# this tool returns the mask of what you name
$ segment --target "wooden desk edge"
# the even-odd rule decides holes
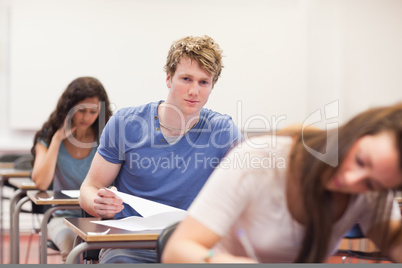
[[[59,199],[41,200],[36,198],[36,193],[40,192],[38,191],[40,190],[29,190],[28,192],[27,190],[27,195],[32,201],[34,203],[37,205],[79,205],[79,201],[78,198],[70,199]],[[52,191],[47,191],[50,192],[54,192]]]
[[[9,180],[9,184],[10,184],[17,188],[24,190],[37,190],[37,188],[33,181],[29,178],[20,177],[18,178],[10,178]],[[28,183],[30,184],[27,184]]]
[[[82,239],[86,242],[110,242],[133,241],[156,241],[160,233],[144,233],[126,234],[128,233],[122,234],[118,234],[96,235],[89,235],[80,229],[65,218],[64,217],[63,223],[67,226],[76,234]],[[93,218],[92,221],[101,220],[101,218]],[[92,223],[95,224],[97,223]]]
[[[31,173],[31,171],[21,170],[8,169],[4,170],[5,169],[1,170],[0,168],[0,176],[3,177],[15,177],[13,178],[20,177],[30,177]]]

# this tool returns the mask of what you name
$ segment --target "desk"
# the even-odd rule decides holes
[[[14,162],[0,162],[0,169],[10,169],[14,168]]]
[[[3,227],[3,187],[5,182],[12,178],[30,177],[31,171],[29,170],[19,170],[11,168],[0,168],[0,243],[1,247],[0,254],[0,262],[2,265],[3,261],[3,247],[4,243],[3,238],[4,238]]]
[[[15,226],[15,224],[13,220],[14,209],[18,201],[25,196],[26,196],[26,191],[29,190],[33,190],[37,189],[37,188],[34,182],[29,178],[13,178],[9,179],[9,184],[10,184],[17,188],[10,200],[10,207],[9,211],[10,215],[10,225],[9,223],[10,228],[10,249],[14,248],[14,244],[13,246],[14,241],[11,237],[13,237],[13,233]],[[13,255],[12,251],[10,251],[10,260]]]
[[[47,264],[47,225],[48,221],[53,213],[58,210],[80,210],[78,198],[72,198],[60,192],[32,190],[27,190],[27,196],[18,201],[13,214],[13,221],[15,225],[13,229],[12,238],[11,236],[13,248],[10,249],[11,253],[10,259],[12,264],[16,264],[19,263],[19,215],[21,208],[23,204],[30,200],[37,205],[51,205],[53,206],[45,211],[41,224],[40,255],[40,264]]]
[[[77,234],[77,235],[83,242],[75,246],[69,254],[66,260],[66,264],[79,263],[78,260],[79,255],[83,252],[90,249],[113,248],[156,248],[157,239],[161,230],[152,230],[136,232],[115,228],[90,222],[101,218],[94,218],[90,217],[88,218],[65,218],[64,223]],[[110,231],[105,235],[88,235],[88,232],[103,232],[110,228]]]

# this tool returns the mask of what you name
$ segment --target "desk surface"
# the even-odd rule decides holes
[[[0,162],[0,168],[10,168],[8,169],[14,168],[14,162]]]
[[[48,191],[31,190],[27,191],[27,196],[37,205],[79,205],[79,201],[78,198],[72,198],[60,192]]]
[[[154,230],[142,231],[134,232],[117,228],[110,227],[94,223],[90,221],[100,220],[100,218],[87,217],[85,218],[64,218],[64,224],[68,226],[72,230],[82,239],[87,242],[100,242],[123,241],[156,241],[158,237],[161,230]],[[103,232],[110,228],[110,231],[105,235],[88,235],[88,232]]]
[[[10,178],[8,182],[12,185],[19,189],[26,190],[33,190],[37,189],[37,188],[34,182],[29,178]]]
[[[0,176],[3,177],[9,177],[7,178],[16,177],[29,177],[31,174],[31,170],[21,170],[10,168],[0,168]]]

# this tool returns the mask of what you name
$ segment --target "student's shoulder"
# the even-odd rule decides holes
[[[216,125],[225,125],[229,126],[230,125],[234,125],[234,123],[231,116],[229,115],[220,113],[207,108],[203,108],[201,111],[200,118],[201,116],[200,120],[202,120],[209,123],[209,124]]]
[[[114,115],[116,117],[123,117],[125,118],[133,116],[143,115],[148,114],[157,108],[158,103],[156,102],[153,102],[149,103],[137,106],[124,107],[119,109],[118,110]]]

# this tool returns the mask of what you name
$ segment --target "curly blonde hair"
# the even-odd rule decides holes
[[[172,76],[174,75],[178,64],[182,58],[186,58],[187,57],[193,60],[197,61],[201,68],[209,74],[213,76],[213,85],[215,85],[219,78],[223,67],[222,60],[222,51],[219,46],[211,37],[206,35],[198,37],[190,36],[185,37],[174,42],[171,46],[167,57],[167,61],[164,67],[165,71]]]

